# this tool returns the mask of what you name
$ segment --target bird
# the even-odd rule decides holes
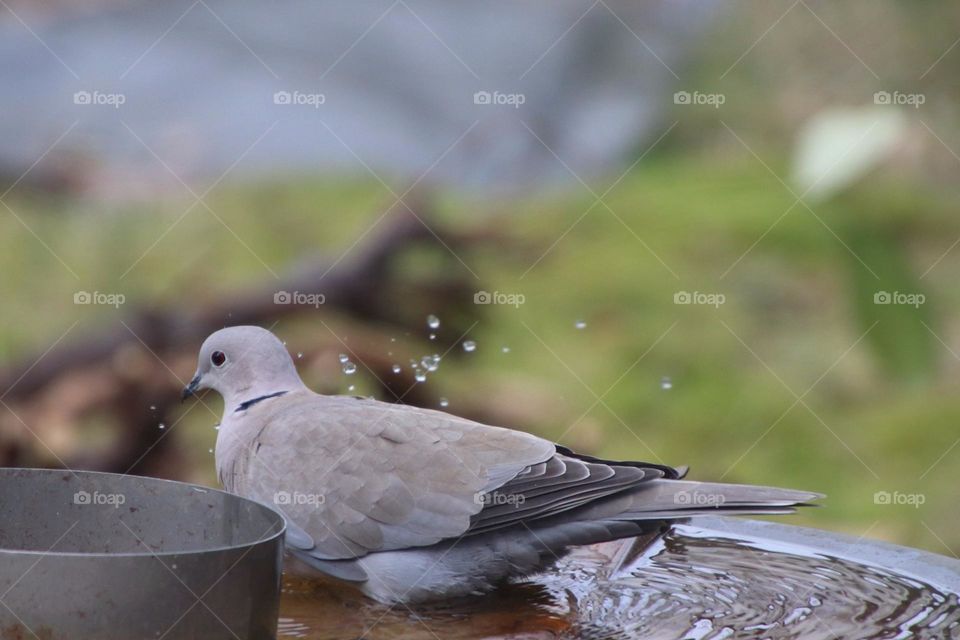
[[[286,521],[285,544],[287,570],[348,584],[379,603],[412,604],[487,593],[506,582],[546,570],[573,547],[648,534],[697,515],[785,514],[825,496],[819,493],[769,487],[683,480],[687,469],[645,462],[606,460],[585,455],[527,432],[479,423],[444,412],[353,396],[317,394],[304,384],[284,343],[270,331],[256,326],[232,326],[213,332],[201,345],[196,373],[182,392],[183,400],[206,388],[219,393],[225,402],[214,453],[218,478],[226,491],[263,503],[280,512]]]

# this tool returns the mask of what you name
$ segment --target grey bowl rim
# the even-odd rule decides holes
[[[129,552],[120,553],[60,551],[50,550],[46,551],[11,548],[0,546],[0,555],[7,554],[49,556],[69,558],[123,558],[187,556],[241,550],[272,542],[279,538],[281,543],[287,527],[286,519],[282,514],[261,502],[230,493],[223,490],[192,483],[147,476],[75,469],[18,467],[0,467],[0,475],[9,471],[24,471],[46,473],[82,474],[123,478],[128,477],[142,479],[152,482],[179,485],[208,492],[223,494],[229,498],[251,503],[271,517],[277,519],[280,525],[279,530],[269,535],[263,534],[257,539],[240,544],[228,545],[192,550],[185,550]]]
[[[814,554],[832,556],[895,573],[924,583],[950,593],[960,594],[960,559],[924,549],[825,529],[788,524],[778,521],[710,515],[693,518],[684,524],[707,531],[719,537],[736,539],[753,538],[799,546]]]

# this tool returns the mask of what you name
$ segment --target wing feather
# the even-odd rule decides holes
[[[482,425],[440,412],[365,400],[304,394],[265,405],[261,414],[264,425],[253,444],[245,449],[243,494],[270,503],[280,491],[291,497],[282,509],[312,539],[314,546],[304,550],[316,560],[337,560],[360,557],[370,552],[429,545],[467,533],[473,517],[483,509],[482,494],[500,487],[528,469],[527,479],[536,474],[534,467],[555,471],[554,444],[526,433]]]
[[[484,509],[473,517],[469,536],[553,516],[585,505],[600,499],[626,491],[632,491],[644,484],[664,476],[665,472],[658,466],[621,465],[599,461],[589,462],[557,453],[545,466],[544,472],[525,471],[486,496]]]

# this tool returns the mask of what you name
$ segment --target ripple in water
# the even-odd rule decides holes
[[[490,596],[417,609],[415,614],[401,605],[393,609],[364,600],[361,596],[330,587],[285,588],[281,608],[286,624],[281,627],[281,636],[320,639],[349,637],[382,638],[578,638],[586,640],[657,639],[712,640],[751,639],[860,639],[895,640],[960,637],[960,603],[957,596],[913,578],[842,558],[810,554],[805,548],[721,537],[717,533],[679,525],[647,547],[624,541],[578,549],[558,563],[555,569],[522,584],[509,585]]]
[[[960,605],[956,594],[942,592],[915,579],[848,560],[825,556],[773,550],[741,540],[688,535],[683,527],[673,530],[649,548],[634,564],[610,577],[598,577],[599,592],[581,594],[577,608],[583,638],[687,638],[694,640],[745,638],[850,638],[867,639],[945,638],[960,633]]]

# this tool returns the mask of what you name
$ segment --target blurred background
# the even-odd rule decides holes
[[[459,3],[433,1],[232,3],[222,0],[34,2],[3,0],[0,5],[0,295],[0,465],[69,467],[216,483],[213,450],[222,403],[214,394],[181,406],[178,391],[193,373],[201,339],[221,326],[253,322],[284,338],[308,384],[320,392],[377,396],[530,431],[593,455],[691,466],[692,478],[780,485],[828,493],[824,505],[787,521],[948,553],[960,550],[956,488],[960,467],[960,260],[958,83],[960,6],[944,2],[628,2],[620,0]]]

